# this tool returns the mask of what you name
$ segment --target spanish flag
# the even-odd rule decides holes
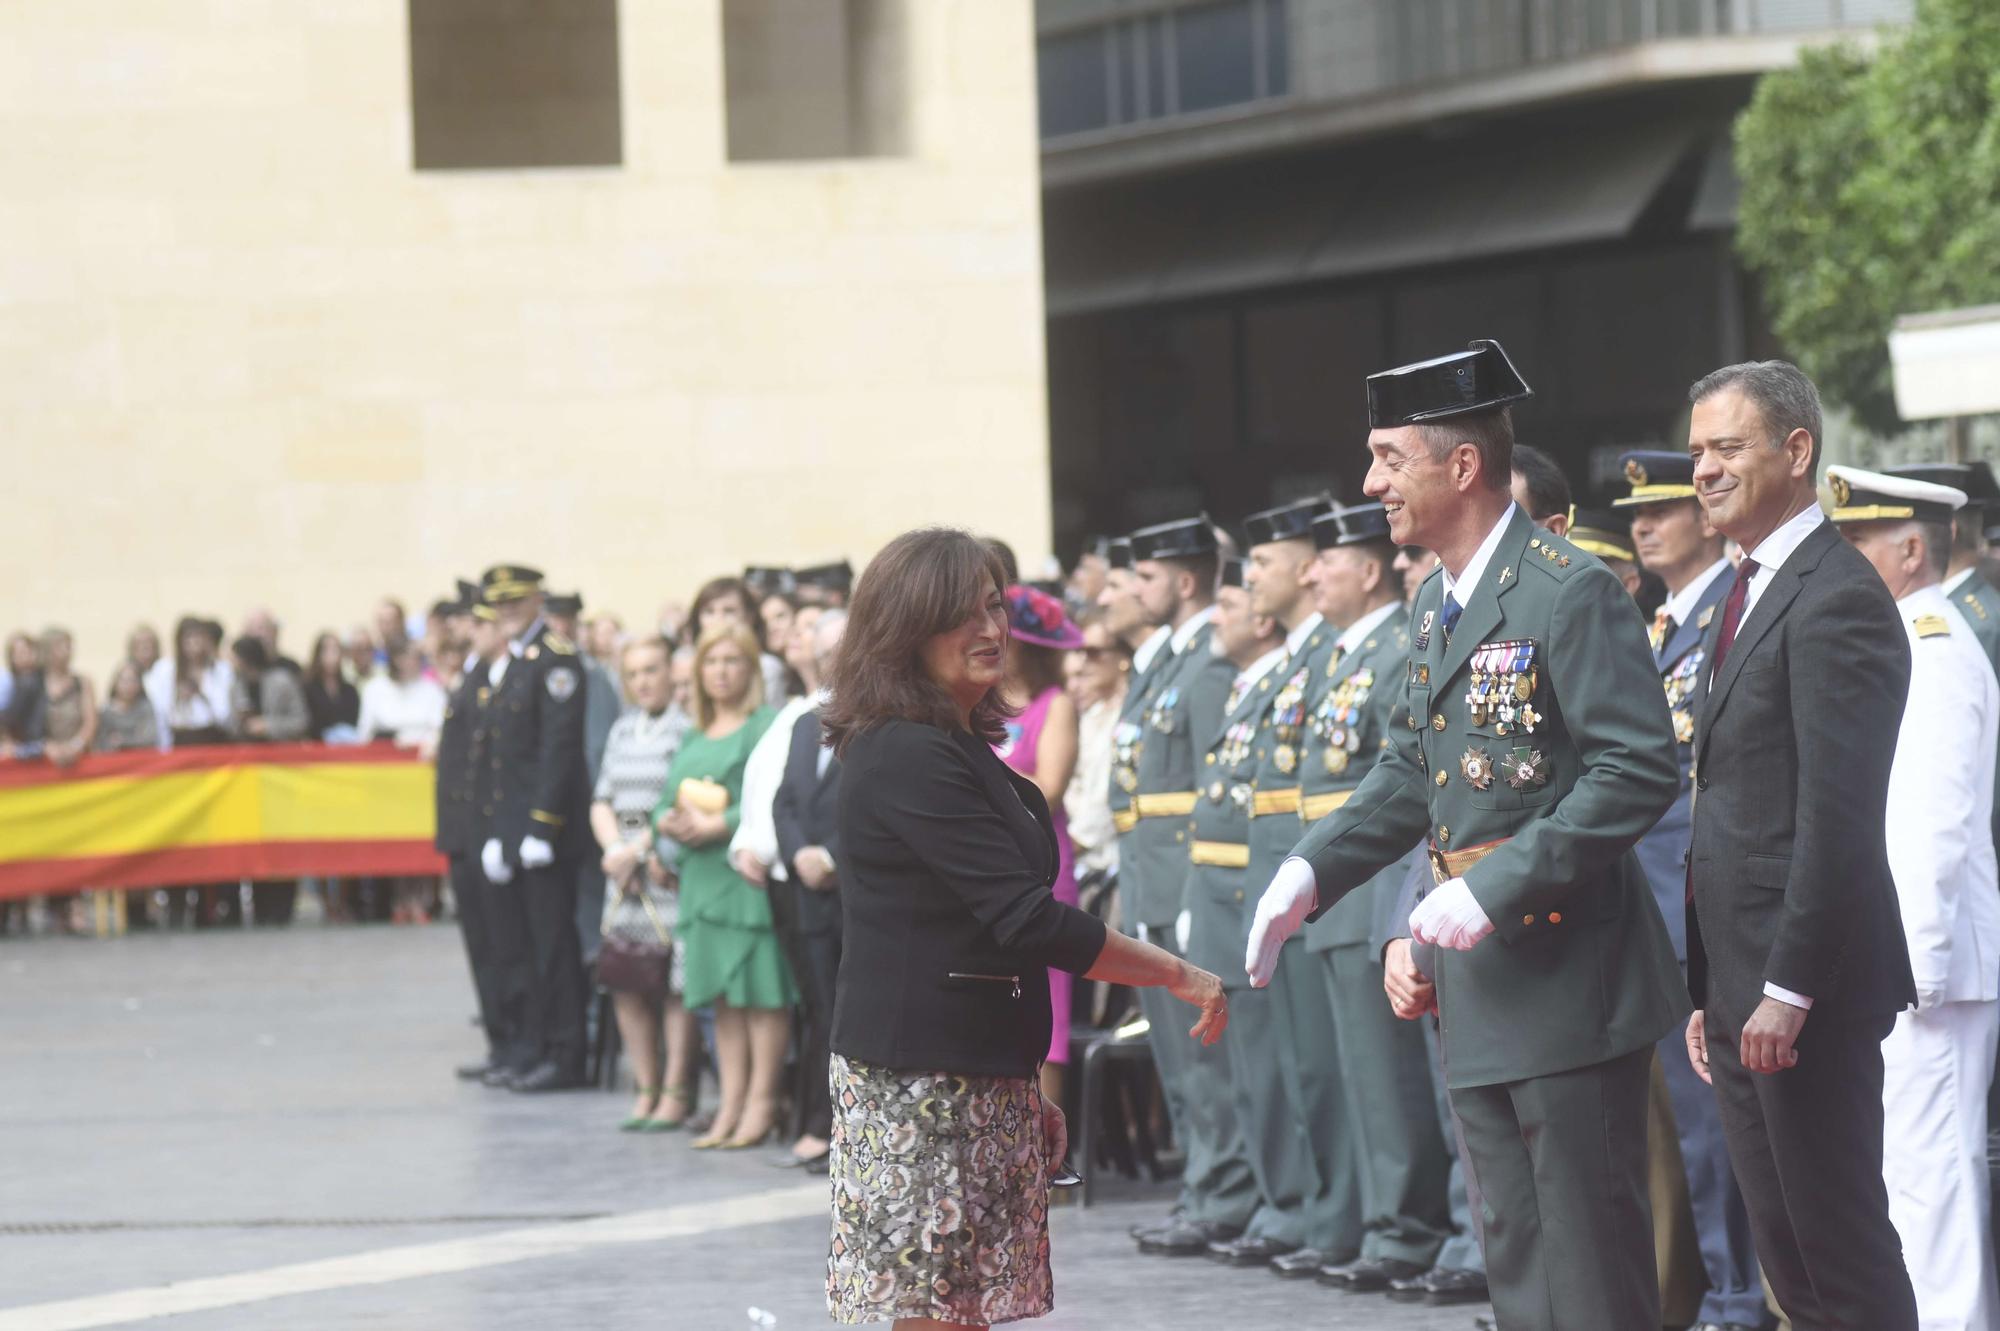
[[[427,761],[386,744],[353,747],[278,744],[187,748],[170,752],[140,751],[88,756],[66,769],[39,760],[0,763],[0,898],[97,888],[143,887],[324,876],[395,876],[443,873],[445,863],[435,849],[434,767]]]

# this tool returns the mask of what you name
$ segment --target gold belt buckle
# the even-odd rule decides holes
[[[1444,853],[1434,846],[1427,849],[1428,856],[1435,884],[1441,886],[1451,878]]]

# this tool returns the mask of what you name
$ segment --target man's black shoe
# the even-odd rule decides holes
[[[1462,1269],[1454,1270],[1437,1269],[1431,1272],[1426,1281],[1425,1302],[1435,1306],[1485,1302],[1489,1299],[1488,1281],[1484,1273]]]
[[[1494,1318],[1483,1315],[1477,1315],[1474,1320],[1474,1331],[1497,1331],[1497,1324]]]
[[[580,1073],[562,1067],[552,1061],[546,1061],[520,1074],[511,1081],[509,1089],[523,1093],[538,1093],[568,1090],[582,1087],[585,1083]]]
[[[489,1060],[484,1060],[480,1062],[458,1066],[455,1070],[455,1075],[458,1079],[472,1081],[481,1081],[494,1070],[496,1065]]]
[[[1393,1258],[1361,1260],[1346,1267],[1346,1289],[1356,1293],[1377,1293],[1387,1291],[1395,1281],[1409,1279],[1426,1274],[1429,1269],[1410,1262]]]
[[[1385,1292],[1390,1300],[1400,1302],[1421,1303],[1428,1292],[1430,1278],[1434,1271],[1428,1270],[1404,1279],[1391,1280]]]
[[[1162,1219],[1137,1223],[1128,1228],[1128,1235],[1137,1242],[1150,1234],[1176,1228],[1186,1222],[1185,1213],[1182,1207],[1176,1206]]]
[[[1300,1248],[1273,1259],[1267,1264],[1274,1274],[1284,1279],[1311,1279],[1320,1268],[1331,1261],[1331,1255],[1313,1248]]]
[[[1212,1243],[1233,1241],[1242,1235],[1242,1228],[1209,1221],[1185,1221],[1148,1232],[1138,1238],[1138,1248],[1141,1253],[1179,1257],[1203,1255]]]
[[[485,1086],[502,1089],[510,1089],[513,1081],[523,1070],[509,1065],[497,1065],[488,1069],[480,1079]]]
[[[1271,1260],[1294,1250],[1298,1245],[1262,1237],[1241,1237],[1232,1241],[1210,1243],[1207,1254],[1212,1259],[1234,1267],[1254,1267],[1267,1265]]]

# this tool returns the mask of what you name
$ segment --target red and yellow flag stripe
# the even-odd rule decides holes
[[[443,861],[434,849],[434,772],[430,763],[387,744],[354,747],[290,744],[204,747],[89,756],[66,770],[41,761],[0,763],[0,898],[93,888],[214,883],[246,878],[358,875],[413,875],[443,872]]]

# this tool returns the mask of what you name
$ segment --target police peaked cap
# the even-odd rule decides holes
[[[1630,494],[1611,500],[1613,508],[1625,508],[1697,497],[1693,480],[1694,461],[1688,454],[1661,450],[1635,450],[1623,454],[1620,460],[1624,476],[1630,487]]]
[[[1216,553],[1218,546],[1213,529],[1205,516],[1172,521],[1135,530],[1129,538],[1133,561],[1196,558]]]
[[[1314,497],[1253,514],[1244,520],[1248,546],[1252,547],[1292,539],[1312,539],[1314,519],[1330,511],[1332,506],[1325,497]]]
[[[1964,491],[1937,483],[1840,465],[1828,467],[1828,485],[1835,503],[1829,516],[1836,523],[1909,520],[1950,524],[1955,512],[1968,502]]]
[[[853,568],[847,560],[798,569],[794,575],[797,585],[818,587],[824,590],[845,593],[851,589],[854,578]]]
[[[1567,536],[1570,543],[1602,559],[1616,559],[1631,563],[1637,562],[1628,531],[1619,516],[1608,509],[1571,507],[1571,523]]]
[[[1967,463],[1935,463],[1911,464],[1888,469],[1885,474],[1892,477],[1922,481],[1957,490],[1965,496],[1966,506],[1984,509],[2000,508],[2000,487],[1989,464],[1982,459]]]
[[[523,599],[541,590],[543,575],[540,570],[524,565],[503,565],[492,566],[483,573],[480,582],[481,599],[492,605]]]
[[[584,602],[580,593],[568,593],[566,594],[549,594],[545,600],[544,607],[549,614],[568,617],[581,614]]]
[[[1476,339],[1466,350],[1373,374],[1366,379],[1370,428],[1385,429],[1444,419],[1501,408],[1533,396],[1497,340]]]

